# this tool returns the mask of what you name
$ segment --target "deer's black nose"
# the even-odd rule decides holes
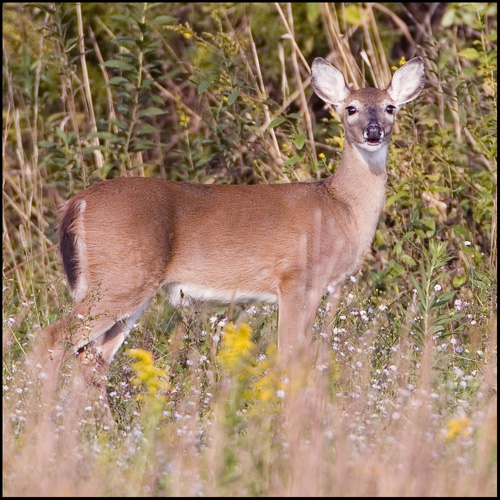
[[[382,127],[377,123],[369,123],[364,129],[364,133],[363,133],[365,141],[372,143],[379,143],[383,139],[384,135],[384,131]]]

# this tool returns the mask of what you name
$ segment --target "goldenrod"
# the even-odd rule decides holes
[[[246,362],[250,360],[251,354],[254,344],[251,339],[252,329],[248,324],[242,323],[236,326],[232,323],[228,323],[223,330],[225,334],[222,347],[217,356],[217,359],[222,368],[230,374],[234,374],[238,372]]]
[[[149,351],[142,349],[128,349],[127,354],[137,360],[131,367],[135,374],[136,375],[132,382],[136,386],[142,383],[146,386],[149,394],[157,394],[158,390],[166,390],[168,387],[168,371],[164,369],[159,368],[154,365],[152,353]]]
[[[452,439],[459,435],[468,436],[470,435],[470,429],[471,421],[467,416],[463,416],[452,420],[447,423],[448,431],[444,438],[448,439]]]

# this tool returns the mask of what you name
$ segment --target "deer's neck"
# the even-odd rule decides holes
[[[327,188],[333,199],[337,200],[347,207],[350,218],[349,225],[357,234],[357,238],[361,252],[367,251],[372,242],[380,214],[384,204],[387,174],[386,165],[388,145],[375,152],[366,151],[350,144],[346,141],[342,160],[334,173],[326,182]]]

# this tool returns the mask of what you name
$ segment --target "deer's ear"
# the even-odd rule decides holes
[[[312,76],[311,83],[314,90],[317,95],[326,102],[332,104],[336,107],[348,97],[351,92],[347,86],[342,73],[323,58],[317,58],[313,61],[312,68]]]
[[[390,96],[397,104],[399,106],[412,100],[415,99],[423,88],[425,83],[425,75],[424,62],[421,57],[415,57],[409,61],[395,72],[390,85],[387,89],[387,91]]]

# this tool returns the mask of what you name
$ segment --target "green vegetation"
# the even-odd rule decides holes
[[[495,3],[428,4],[117,3],[5,4],[3,13],[3,494],[12,495],[313,495],[496,496],[496,419],[497,209],[496,205],[497,111],[497,8]],[[40,412],[38,384],[44,368],[30,364],[30,354],[42,329],[70,308],[71,301],[57,250],[56,219],[59,204],[96,181],[119,176],[145,176],[210,183],[272,183],[325,178],[339,162],[344,137],[338,116],[315,97],[309,85],[309,67],[315,56],[327,57],[354,86],[386,87],[395,68],[417,54],[426,59],[427,84],[420,97],[402,109],[389,155],[387,201],[371,251],[358,274],[347,279],[337,315],[331,320],[327,293],[314,327],[315,366],[284,366],[276,347],[277,309],[261,305],[201,311],[174,311],[159,294],[116,356],[108,377],[108,398],[117,425],[103,426],[68,363],[61,395],[51,419]]]

